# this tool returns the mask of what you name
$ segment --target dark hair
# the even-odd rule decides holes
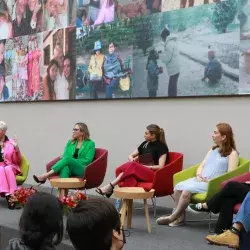
[[[155,49],[151,49],[153,50],[150,50],[147,60],[146,69],[148,69],[148,65],[150,60],[156,63],[157,63],[157,58],[156,54],[157,56],[157,51]]]
[[[50,75],[50,71],[51,67],[55,65],[59,70],[59,65],[57,61],[54,59],[52,59],[49,64],[49,65],[47,69],[47,82],[49,90],[50,99],[52,99],[53,95],[55,95],[54,84],[55,83],[51,80]]]
[[[63,63],[65,60],[69,60],[70,62],[70,75],[71,77],[72,73],[75,69],[75,66],[74,68],[72,57],[68,54],[66,54],[63,58]]]
[[[43,250],[52,249],[53,245],[57,245],[62,242],[63,234],[63,213],[62,206],[58,198],[52,195],[47,193],[40,192],[31,196],[28,200],[25,206],[20,219],[19,226],[22,239],[25,245],[33,249],[39,250]],[[55,236],[57,236],[56,241],[52,242]]]
[[[164,129],[160,128],[158,125],[154,124],[151,124],[146,127],[146,128],[150,133],[155,135],[156,136],[156,140],[158,140],[165,144],[166,144],[165,135]]]
[[[106,200],[93,198],[85,201],[81,201],[75,208],[73,208],[68,217],[67,224],[67,230],[71,241],[73,245],[76,250],[88,249],[95,250],[110,250],[112,243],[113,229],[119,233],[121,232],[121,225],[119,213],[113,205],[113,204]]]
[[[0,44],[4,44],[5,46],[6,42],[6,39],[2,39],[1,41],[0,39]]]
[[[168,35],[169,37],[170,33],[168,29],[166,28],[164,28],[161,33],[161,38],[165,41]]]
[[[111,44],[113,44],[115,48],[117,46],[115,42],[111,40],[108,44],[108,46]]]

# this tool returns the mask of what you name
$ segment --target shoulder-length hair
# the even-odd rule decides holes
[[[220,149],[219,150],[220,155],[224,157],[230,155],[233,150],[237,151],[233,133],[232,128],[229,124],[225,123],[220,123],[216,125],[216,126],[219,132],[222,136],[225,136],[225,140],[222,141],[222,145]],[[218,144],[212,147],[213,151],[214,149],[219,148]]]

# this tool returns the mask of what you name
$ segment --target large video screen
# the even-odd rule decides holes
[[[0,102],[76,100],[99,99],[167,98],[180,97],[222,96],[237,96],[250,94],[250,0],[0,0]]]

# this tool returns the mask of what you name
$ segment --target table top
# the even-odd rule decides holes
[[[145,199],[152,198],[154,195],[155,190],[153,189],[152,189],[149,191],[148,192],[143,189],[144,188],[138,187],[120,187],[122,188],[118,188],[114,189],[114,193],[117,198],[130,199]]]
[[[50,182],[53,187],[64,188],[73,188],[71,189],[77,188],[81,188],[85,187],[86,182],[87,181],[80,178],[52,178],[54,179],[50,179]]]

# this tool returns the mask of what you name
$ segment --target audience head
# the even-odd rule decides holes
[[[102,199],[93,199],[95,198],[80,202],[75,208],[73,208],[68,217],[67,224],[67,230],[71,241],[76,250],[90,249],[93,250],[108,250],[113,249],[118,250],[122,249],[125,243],[126,243],[122,227],[121,228],[120,216],[116,209],[109,201]]]
[[[81,122],[77,122],[79,123],[76,123],[73,129],[73,140],[77,140],[81,139],[84,140],[88,140],[90,137],[90,133],[88,128],[86,124]]]
[[[33,249],[39,250],[46,249],[46,246],[58,245],[62,241],[63,235],[63,215],[62,206],[58,198],[50,194],[46,193],[40,193],[40,192],[31,196],[28,200],[25,206],[20,219],[19,226],[22,239],[25,245]],[[56,237],[55,241],[52,240]]]
[[[234,137],[232,129],[230,125],[226,123],[220,123],[218,124],[217,124],[212,136],[214,143],[217,145],[212,148],[214,149],[219,147],[220,148],[220,152],[222,156],[227,156],[233,151],[231,150],[236,150],[236,146],[235,144]]]
[[[151,124],[147,126],[146,129],[144,136],[145,140],[148,141],[153,141],[158,140],[166,144],[165,135],[165,134],[164,130],[157,125],[155,124]]]
[[[4,121],[0,121],[0,140],[1,140],[5,137],[7,129],[7,125]]]

